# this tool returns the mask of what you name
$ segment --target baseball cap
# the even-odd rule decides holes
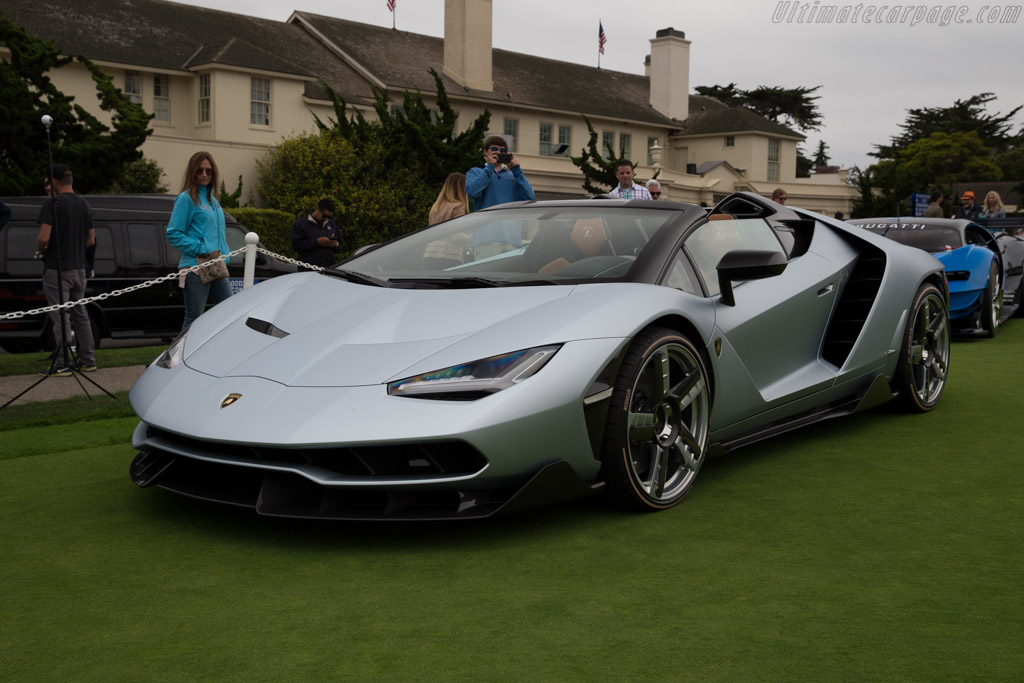
[[[975,199],[975,195],[974,195],[973,191],[967,191],[962,195],[961,199]]]
[[[57,163],[52,165],[51,169],[52,177],[56,182],[60,182],[64,180],[66,176],[71,175],[71,171],[70,167],[64,164]]]

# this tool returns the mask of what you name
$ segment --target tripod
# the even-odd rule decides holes
[[[5,403],[0,409],[5,408],[43,382],[53,376],[55,368],[62,367],[69,369],[79,386],[88,398],[93,398],[81,381],[82,377],[116,401],[116,396],[92,379],[81,372],[76,352],[71,346],[68,331],[68,321],[64,309],[59,309],[58,315],[60,334],[60,341],[57,345],[49,368],[41,378]],[[53,171],[52,149],[50,135],[50,128],[53,118],[44,114],[42,121],[46,131],[48,158],[49,198],[53,222],[48,247],[55,249],[55,257],[58,305],[64,306],[63,254],[61,250],[60,229],[57,206],[57,196]]]

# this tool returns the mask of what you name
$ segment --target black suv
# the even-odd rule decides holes
[[[166,228],[175,198],[171,195],[94,195],[85,197],[91,205],[96,236],[95,276],[87,281],[86,297],[122,289],[176,271],[180,252],[166,240]],[[184,317],[183,291],[176,278],[138,290],[99,301],[87,305],[97,346],[103,337],[122,338],[146,337],[170,339],[178,334]],[[36,220],[45,197],[0,198],[12,210],[12,217],[6,228],[0,230],[0,314],[43,307],[47,305],[42,285],[42,261],[33,259],[39,227]],[[0,321],[0,347],[9,352],[29,352],[52,347],[49,316],[41,314]],[[257,254],[255,278],[259,280],[296,271],[296,267],[262,254]],[[246,230],[226,213],[226,241],[232,251],[243,246]],[[241,288],[244,255],[237,255],[229,265],[233,288]]]

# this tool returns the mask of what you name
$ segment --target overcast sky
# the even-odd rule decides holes
[[[937,5],[840,3],[830,0],[795,3],[772,0],[736,0],[715,3],[704,0],[493,0],[494,47],[596,67],[598,23],[601,19],[608,39],[601,68],[640,74],[656,30],[669,27],[684,31],[691,44],[690,86],[735,83],[746,90],[762,85],[789,87],[821,85],[818,103],[825,124],[820,131],[809,131],[804,147],[810,157],[822,138],[830,148],[831,164],[864,167],[873,162],[867,153],[897,133],[908,108],[945,106],[985,91],[999,96],[988,111],[1006,112],[1024,102],[1021,69],[1024,64],[1024,13],[1019,5],[999,5],[992,1]],[[296,9],[390,28],[393,19],[385,0],[184,0],[191,4],[283,21]],[[397,29],[442,37],[444,0],[397,0]],[[821,5],[835,7],[833,22],[821,24]],[[1015,6],[1018,17],[1007,24],[1002,21]],[[1015,131],[1024,123],[1024,115],[1017,115]]]

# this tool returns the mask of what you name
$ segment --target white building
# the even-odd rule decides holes
[[[333,112],[319,78],[371,119],[374,86],[399,103],[404,91],[419,91],[430,106],[436,93],[430,67],[440,73],[461,125],[467,126],[486,109],[491,112],[491,130],[508,135],[538,197],[583,193],[581,172],[568,160],[588,142],[584,113],[605,141],[639,164],[637,176],[648,179],[658,170],[665,199],[710,203],[735,190],[749,190],[768,196],[776,186],[787,189],[790,204],[829,213],[850,212],[857,190],[845,183],[845,172],[796,179],[796,148],[803,135],[745,109],[727,107],[715,99],[689,94],[689,59],[691,43],[682,32],[668,27],[652,38],[646,75],[627,74],[496,49],[492,45],[492,0],[445,0],[445,35],[443,39],[301,12],[279,22],[159,0],[93,0],[83,3],[49,0],[4,0],[3,14],[35,36],[53,40],[64,54],[85,54],[114,78],[114,82],[155,115],[143,152],[166,170],[165,182],[176,191],[188,157],[199,148],[212,151],[229,186],[239,174],[250,191],[256,184],[256,161],[282,138],[314,129],[313,113],[325,121]],[[55,85],[102,119],[89,73],[76,64],[51,73]]]

